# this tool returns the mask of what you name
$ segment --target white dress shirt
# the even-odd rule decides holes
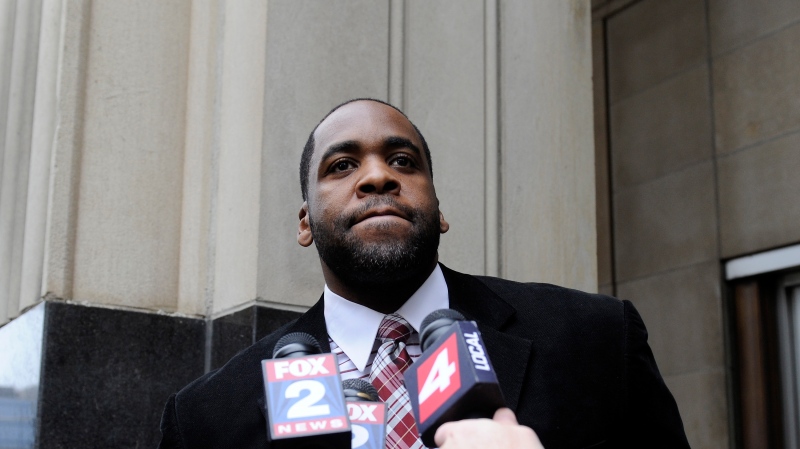
[[[350,301],[331,291],[326,285],[324,289],[324,314],[332,351],[338,358],[340,371],[343,379],[358,377],[366,378],[370,372],[371,364],[378,346],[376,340],[378,328],[385,315],[369,308]],[[439,309],[449,308],[448,288],[438,263],[430,276],[396,313],[402,316],[413,327],[413,332],[407,343],[407,349],[413,361],[421,354],[419,346],[419,332],[422,321],[430,313]]]

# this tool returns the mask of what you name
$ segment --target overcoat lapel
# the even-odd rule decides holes
[[[516,410],[520,393],[531,356],[532,345],[530,341],[501,332],[505,326],[509,325],[514,319],[515,309],[501,298],[475,277],[456,272],[440,264],[448,287],[451,308],[461,312],[466,318],[477,322],[490,359],[497,375],[500,386],[507,404],[512,410]]]
[[[330,352],[330,345],[324,315],[324,295],[321,295],[319,300],[288,329],[285,333],[298,332],[304,332],[310,334],[317,340],[321,347],[323,353]]]
[[[322,295],[317,303],[298,319],[295,323],[285,330],[284,335],[295,332],[303,332],[312,335],[320,345],[323,354],[331,351],[324,315],[324,300]],[[265,395],[261,394],[256,400],[257,406],[264,417],[267,420]],[[267,348],[270,356],[274,350],[274,346]]]

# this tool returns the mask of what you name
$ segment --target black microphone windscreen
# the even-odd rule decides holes
[[[343,380],[342,384],[344,391],[345,401],[364,401],[379,402],[379,397],[378,392],[373,385],[365,380],[357,378]]]
[[[302,332],[296,332],[287,334],[280,338],[273,349],[273,359],[307,355],[318,354],[322,353],[322,349],[316,339],[309,334]]]
[[[450,325],[457,321],[463,321],[467,319],[460,313],[451,309],[440,309],[430,313],[423,321],[420,327],[420,342],[422,351],[424,351],[437,340],[439,336],[446,332]]]

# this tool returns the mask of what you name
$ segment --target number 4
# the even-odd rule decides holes
[[[432,367],[419,393],[419,403],[421,404],[437,391],[442,392],[451,384],[451,378],[456,371],[456,367],[455,362],[451,362],[448,357],[448,351],[445,347],[436,358]]]

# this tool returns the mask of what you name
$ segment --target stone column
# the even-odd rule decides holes
[[[43,368],[31,385],[39,385],[40,446],[156,446],[161,408],[168,395],[314,304],[321,293],[323,282],[315,249],[302,249],[295,241],[301,199],[298,176],[300,155],[309,132],[331,107],[354,97],[370,97],[395,102],[421,128],[432,148],[435,186],[452,229],[442,238],[441,261],[465,272],[558,283],[588,290],[596,289],[594,197],[588,0],[540,2],[506,1],[414,1],[210,0],[193,2],[42,0],[37,76],[27,79],[37,95],[25,104],[33,111],[32,136],[24,150],[32,163],[25,171],[29,193],[1,192],[26,208],[24,216],[4,214],[3,219],[25,223],[19,271],[4,270],[19,286],[14,298],[0,298],[0,323],[35,308],[0,330],[0,345],[31,329],[43,338],[21,357],[35,352]],[[103,417],[112,431],[93,437],[76,430]],[[63,404],[85,403],[88,396],[97,406],[70,410],[70,420],[59,419]],[[8,24],[0,32],[0,46],[7,48]],[[0,87],[4,85],[9,71],[0,70]]]
[[[539,2],[500,1],[500,55],[501,185],[500,189],[501,225],[501,265],[504,278],[542,281],[590,291],[597,290],[594,163],[593,142],[590,21],[589,2],[578,0]]]

